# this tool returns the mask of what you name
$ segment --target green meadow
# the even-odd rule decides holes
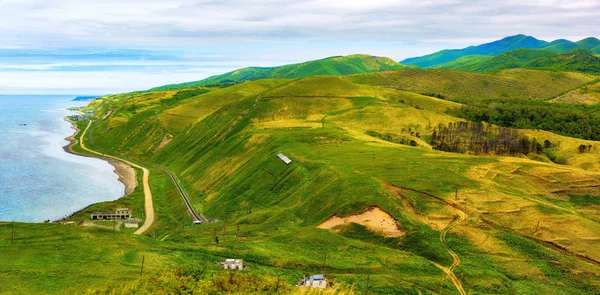
[[[578,145],[598,143],[538,130],[519,130],[539,142],[550,141],[548,153],[564,158],[564,165],[554,163],[545,154],[497,155],[476,155],[435,151],[430,144],[434,127],[466,120],[454,116],[464,103],[493,99],[517,101],[530,98],[560,109],[564,105],[545,101],[597,79],[589,74],[521,69],[488,74],[441,70],[404,69],[395,71],[273,79],[199,86],[189,85],[101,97],[87,107],[96,113],[84,142],[94,150],[127,159],[150,169],[157,222],[144,236],[134,236],[131,231],[56,224],[16,224],[14,244],[10,244],[11,224],[0,224],[0,237],[3,293],[69,293],[111,294],[134,293],[292,293],[309,294],[293,286],[304,274],[325,273],[333,286],[321,294],[592,294],[600,292],[599,204],[600,192],[600,148],[579,154]],[[402,235],[390,238],[366,222],[345,223],[329,230],[317,227],[329,218],[358,216],[375,207],[387,212]],[[114,202],[95,204],[67,219],[78,223],[89,218],[89,212],[127,206],[139,213],[143,207],[143,194],[139,186],[132,194]],[[185,189],[194,208],[217,222],[193,226],[191,217],[169,176],[152,164],[168,166]],[[248,268],[239,274],[222,271],[217,263],[227,258],[243,258]],[[281,152],[293,160],[288,166],[275,156]],[[142,256],[146,264],[140,279]]]

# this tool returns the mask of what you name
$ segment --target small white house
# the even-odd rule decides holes
[[[125,220],[125,228],[138,228],[141,221],[141,219],[139,218],[129,218]]]
[[[327,281],[325,276],[321,274],[317,274],[313,275],[305,275],[302,281],[298,282],[298,287],[302,287],[313,288],[323,289],[327,288]]]
[[[279,158],[287,165],[289,165],[292,161],[288,157],[281,153],[278,153],[277,156]]]
[[[221,266],[226,270],[228,269],[233,270],[243,270],[243,259],[226,259],[225,262],[221,262]]]

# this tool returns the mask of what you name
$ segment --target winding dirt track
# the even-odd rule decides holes
[[[461,295],[467,295],[467,292],[465,291],[461,282],[456,276],[453,271],[461,262],[460,257],[447,245],[446,240],[446,236],[449,231],[458,223],[466,219],[467,215],[459,206],[441,198],[437,196],[410,188],[398,187],[390,183],[387,184],[399,190],[407,190],[415,192],[425,196],[433,198],[455,209],[458,214],[440,233],[440,240],[446,248],[448,252],[451,256],[453,260],[452,264],[447,267],[433,261],[430,261],[432,264],[442,270],[450,279],[457,290]],[[399,191],[397,196],[401,197],[401,193]]]
[[[107,155],[90,149],[85,146],[84,141],[85,135],[92,123],[91,120],[84,130],[80,138],[80,144],[81,148],[89,152],[100,156],[101,157],[109,158],[121,161],[127,164],[140,169],[143,171],[143,186],[145,201],[145,206],[146,218],[144,223],[134,234],[138,235],[142,235],[151,228],[156,218],[154,209],[153,204],[152,194],[149,183],[149,177],[150,173],[148,169],[139,165],[135,164],[124,159],[113,156]]]

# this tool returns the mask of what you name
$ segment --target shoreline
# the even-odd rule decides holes
[[[118,176],[118,180],[125,185],[124,194],[120,198],[124,197],[128,195],[134,191],[138,184],[137,179],[137,174],[134,168],[124,162],[108,158],[89,156],[91,155],[83,154],[73,151],[71,147],[79,142],[75,137],[80,130],[78,129],[76,124],[67,117],[63,117],[65,121],[70,123],[74,133],[65,138],[65,140],[69,141],[69,144],[63,146],[63,150],[68,153],[74,155],[105,160],[116,169],[112,171]]]

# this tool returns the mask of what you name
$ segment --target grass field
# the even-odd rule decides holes
[[[250,268],[247,273],[259,275],[274,283],[278,277],[289,287],[305,274],[325,272],[345,292],[364,293],[369,272],[369,292],[379,294],[537,294],[591,294],[600,292],[600,254],[597,245],[600,234],[600,179],[599,152],[577,153],[577,148],[583,141],[540,131],[523,131],[541,141],[562,142],[548,150],[564,160],[567,165],[558,165],[545,158],[477,156],[432,150],[428,140],[435,125],[461,121],[445,112],[461,105],[453,101],[503,97],[544,99],[590,81],[591,77],[579,74],[516,70],[489,75],[436,70],[406,70],[345,77],[313,77],[297,80],[266,80],[246,82],[223,88],[204,88],[201,94],[173,102],[177,91],[152,91],[106,97],[89,105],[97,114],[86,140],[96,150],[136,161],[151,169],[151,183],[159,220],[145,237],[135,237],[125,232],[50,224],[20,225],[18,247],[9,245],[9,224],[0,225],[0,244],[11,251],[0,252],[1,261],[9,261],[0,282],[12,287],[4,293],[23,293],[26,285],[41,293],[68,293],[74,289],[129,290],[135,286],[159,287],[157,280],[130,281],[136,277],[141,255],[149,259],[149,272],[158,273],[166,269],[164,286],[178,283],[200,290],[220,280],[217,261],[226,258],[244,258]],[[397,220],[402,237],[387,238],[360,225],[350,225],[337,232],[316,228],[329,217],[357,214],[376,206]],[[151,163],[163,164],[175,173],[198,211],[218,222],[191,227],[191,219],[171,180]],[[98,204],[88,210],[119,205],[141,206],[140,191],[114,203]],[[208,272],[195,279],[176,270],[182,265],[197,271],[207,268]],[[386,136],[415,140],[415,147],[388,140]],[[39,258],[49,251],[58,255],[45,257],[44,268],[36,268]],[[280,151],[293,160],[288,166],[275,156]],[[58,277],[66,259],[69,275]],[[86,210],[73,217],[73,221],[87,218]],[[167,134],[173,139],[158,148]],[[84,262],[95,263],[89,269]]]

